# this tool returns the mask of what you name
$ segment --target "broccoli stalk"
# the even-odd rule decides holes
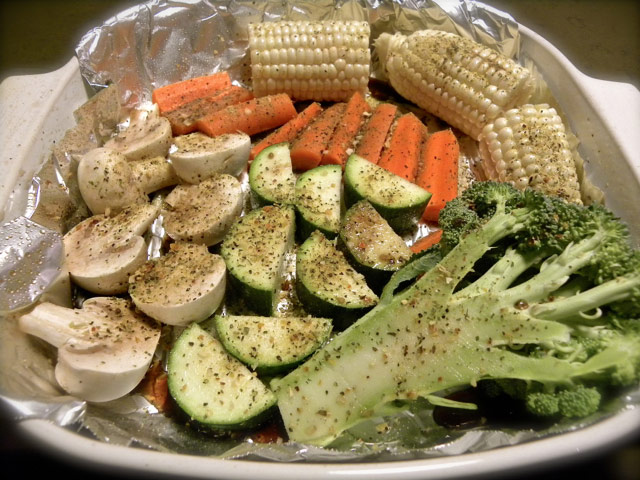
[[[479,182],[445,209],[441,224],[448,241],[446,256],[413,284],[381,304],[335,338],[303,365],[274,383],[283,420],[291,440],[326,445],[345,430],[371,416],[387,413],[393,401],[424,397],[436,404],[444,404],[438,392],[466,387],[488,379],[510,379],[534,386],[525,395],[531,410],[544,414],[585,415],[599,408],[599,392],[582,386],[588,382],[602,385],[637,382],[640,360],[640,328],[622,328],[600,309],[607,304],[630,302],[636,307],[640,302],[640,264],[621,223],[604,209],[575,206],[537,194],[519,192],[505,184]],[[614,260],[621,268],[598,267]],[[594,345],[587,350],[583,339],[590,339]],[[473,221],[467,229],[460,218]],[[456,232],[446,236],[449,224]],[[494,262],[486,266],[486,257]]]

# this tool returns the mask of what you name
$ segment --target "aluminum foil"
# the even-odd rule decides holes
[[[328,449],[290,443],[259,444],[249,437],[216,437],[198,432],[162,414],[138,393],[104,404],[88,404],[65,395],[57,386],[53,374],[56,353],[50,347],[19,332],[15,320],[20,311],[45,295],[51,300],[63,303],[71,299],[61,273],[61,234],[86,213],[86,208],[74,193],[73,168],[75,156],[106,138],[117,125],[111,102],[107,119],[104,106],[96,110],[94,101],[75,116],[79,126],[67,135],[66,148],[56,147],[50,161],[34,181],[34,199],[24,216],[1,228],[5,239],[0,242],[0,268],[2,275],[0,310],[13,310],[0,323],[0,400],[15,419],[38,418],[90,434],[101,441],[130,446],[142,446],[160,451],[256,460],[329,462],[409,460],[483,451],[579,428],[638,402],[638,392],[609,404],[606,411],[582,421],[540,430],[478,427],[465,430],[448,430],[434,423],[432,409],[420,401],[396,416],[373,419],[347,432]],[[382,32],[409,32],[422,28],[436,28],[468,36],[519,59],[518,25],[510,16],[478,2],[457,0],[412,0],[268,1],[154,0],[130,8],[86,33],[76,49],[83,77],[106,99],[117,95],[126,108],[150,101],[152,89],[175,81],[227,69],[237,84],[250,86],[246,27],[248,23],[281,19],[365,19],[371,23],[372,41]],[[55,205],[64,204],[64,213],[39,210],[38,199],[46,206],[42,177],[62,188],[56,190]],[[381,76],[375,57],[372,66],[373,76]],[[473,142],[462,141],[464,151],[474,150]],[[12,283],[12,272],[21,271],[21,281]],[[35,217],[50,228],[45,228],[26,217]],[[162,236],[161,225],[151,234]],[[117,84],[117,90],[105,88]]]

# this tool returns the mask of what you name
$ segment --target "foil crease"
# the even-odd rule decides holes
[[[250,86],[246,24],[281,19],[360,19],[370,21],[372,42],[381,32],[409,32],[422,28],[436,28],[464,35],[491,46],[517,60],[520,54],[517,23],[508,15],[478,2],[458,0],[366,0],[268,1],[154,0],[126,9],[85,34],[76,49],[83,77],[101,96],[113,99],[115,94],[126,109],[150,101],[152,88],[219,70],[228,70],[236,84]],[[612,403],[606,411],[577,423],[569,423],[538,431],[531,430],[474,428],[466,431],[448,430],[434,423],[431,409],[423,403],[391,417],[372,419],[345,434],[328,449],[293,443],[258,444],[249,438],[217,437],[199,432],[158,412],[142,395],[134,394],[103,404],[89,404],[63,394],[54,379],[55,352],[51,347],[21,333],[17,327],[17,310],[0,321],[0,401],[16,421],[31,418],[46,419],[62,427],[71,428],[108,443],[171,452],[226,458],[287,462],[323,462],[388,461],[433,458],[487,450],[577,429],[640,401],[638,392]],[[23,271],[35,273],[27,283],[36,285],[35,289],[26,288],[9,299],[3,286],[0,309],[27,308],[61,278],[61,234],[88,213],[73,188],[73,168],[77,155],[99,144],[115,130],[117,120],[112,101],[108,118],[103,115],[104,108],[85,108],[75,116],[79,127],[68,135],[81,141],[58,144],[40,176],[34,179],[34,205],[9,228],[23,229],[24,234],[0,245],[0,267],[5,271],[17,265],[8,259],[13,251],[22,252],[20,262],[29,262]],[[59,184],[54,196],[65,207],[64,213],[44,211],[38,203],[44,180]],[[153,226],[150,256],[157,256],[164,234],[161,223]],[[472,162],[474,145],[463,142],[464,162]],[[47,253],[40,263],[33,255],[27,259],[28,246]],[[381,76],[374,56],[372,66],[373,76]],[[52,229],[44,228],[26,218],[32,216]],[[51,295],[50,300],[64,302],[65,295]],[[56,292],[66,292],[67,285],[62,281]]]

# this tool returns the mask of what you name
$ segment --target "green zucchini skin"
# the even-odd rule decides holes
[[[365,278],[350,265],[341,251],[336,248],[335,242],[328,239],[317,229],[309,237],[298,249],[296,263],[296,293],[305,310],[315,316],[331,318],[334,322],[334,329],[339,330],[344,328],[378,303],[378,297],[366,283]]]
[[[220,340],[228,352],[260,375],[275,375],[294,368],[328,341],[332,329],[332,321],[326,318],[304,317],[269,317],[230,315],[216,315],[215,320],[216,331]]]
[[[396,232],[405,232],[413,229],[422,216],[431,197],[431,193],[417,185],[378,166],[355,154],[351,154],[345,165],[344,176],[344,194],[345,204],[347,209],[363,199],[368,200]]]
[[[200,428],[222,432],[255,428],[270,418],[276,411],[276,398],[274,393],[267,387],[243,364],[228,353],[220,342],[198,324],[194,323],[182,332],[169,352],[168,363],[168,385],[169,393],[184,414],[188,416],[191,423]]]
[[[342,209],[342,168],[338,165],[323,165],[302,173],[297,180],[295,188],[295,200],[298,228],[297,237],[301,243],[315,230],[319,230],[328,238],[335,238],[339,232]]]
[[[226,263],[230,285],[233,291],[246,302],[247,306],[258,315],[271,316],[276,310],[279,290],[281,285],[285,255],[293,246],[295,227],[295,211],[293,206],[270,205],[251,211],[236,221],[222,243],[220,253]]]
[[[256,204],[260,206],[275,204],[293,204],[295,200],[295,187],[296,179],[292,169],[288,143],[284,142],[267,147],[258,154],[251,163],[249,170],[249,183],[253,198]]]
[[[402,238],[396,233],[376,209],[366,200],[361,200],[347,210],[339,236],[339,247],[344,250],[346,257],[356,270],[364,275],[367,282],[376,293],[380,292],[393,273],[401,268],[412,258],[413,254]]]

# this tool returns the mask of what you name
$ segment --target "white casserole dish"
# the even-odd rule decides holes
[[[163,453],[112,445],[91,440],[42,420],[27,420],[19,423],[19,429],[38,446],[66,461],[102,471],[115,469],[120,473],[200,478],[271,479],[366,478],[370,479],[455,478],[490,474],[507,470],[511,473],[526,468],[528,473],[534,468],[560,462],[575,461],[620,445],[640,430],[640,409],[635,408],[621,413],[605,421],[581,430],[524,444],[484,452],[422,460],[380,463],[336,464],[285,464],[227,460]],[[640,238],[640,140],[636,133],[640,130],[640,92],[630,85],[593,79],[582,74],[554,47],[530,29],[521,25],[522,51],[535,61],[571,123],[571,127],[581,140],[581,152],[587,163],[587,171],[593,182],[607,192],[608,206],[630,224],[634,238]],[[0,84],[1,157],[0,204],[6,221],[22,213],[26,204],[26,196],[11,194],[28,183],[47,157],[52,144],[74,125],[72,112],[88,99],[75,57],[59,70],[44,75],[11,77]]]

